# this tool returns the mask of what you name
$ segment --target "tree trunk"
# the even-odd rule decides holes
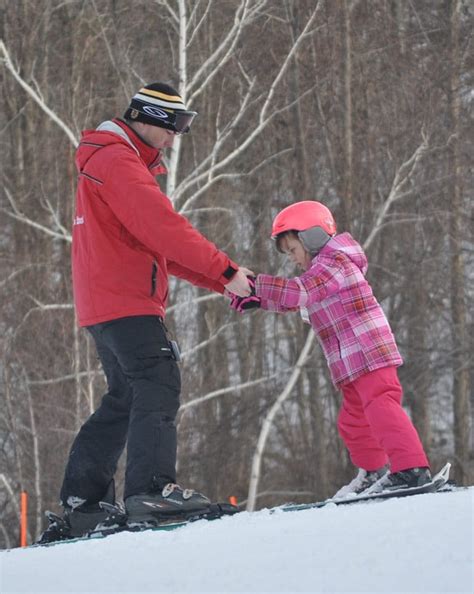
[[[469,463],[470,429],[469,374],[467,323],[467,313],[465,289],[465,268],[462,250],[463,239],[462,234],[464,213],[461,180],[461,170],[459,150],[461,129],[460,124],[460,87],[461,83],[460,70],[460,14],[461,4],[459,0],[449,3],[451,30],[451,60],[450,99],[450,111],[453,135],[451,146],[451,171],[452,181],[450,233],[451,275],[451,303],[453,350],[452,362],[453,370],[453,392],[455,455],[455,475],[458,483],[466,483],[470,480]]]
[[[352,41],[351,18],[351,4],[350,0],[344,0],[344,58],[343,62],[344,68],[344,159],[345,166],[344,177],[344,190],[343,199],[344,203],[343,216],[343,228],[349,231],[353,210],[353,121],[352,98]]]

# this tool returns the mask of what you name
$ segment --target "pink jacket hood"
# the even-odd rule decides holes
[[[325,256],[333,257],[334,252],[343,252],[360,270],[365,277],[368,269],[368,261],[363,249],[360,245],[348,232],[333,236],[329,241],[320,251],[313,261],[314,262],[318,257]]]

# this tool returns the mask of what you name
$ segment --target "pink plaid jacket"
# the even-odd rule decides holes
[[[379,368],[402,365],[402,360],[385,314],[373,295],[372,290],[365,277],[367,270],[367,260],[362,248],[348,232],[334,237],[326,244],[312,261],[311,266],[302,276],[290,279],[261,274],[256,278],[256,293],[261,299],[261,308],[278,312],[296,311],[300,308],[307,308],[310,322],[322,347],[330,370],[333,383],[337,386],[350,382],[362,375]]]

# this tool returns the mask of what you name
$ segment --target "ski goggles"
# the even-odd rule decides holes
[[[191,124],[197,114],[197,112],[185,110],[174,110],[152,105],[144,105],[141,109],[141,114],[136,119],[143,121],[147,123],[171,130],[177,134],[185,134],[189,132]]]
[[[185,134],[189,132],[192,123],[198,112],[190,111],[177,111],[175,112],[170,112],[167,120],[163,122],[164,127],[173,130],[177,134]]]
[[[157,105],[144,104],[143,102],[134,98],[131,105],[124,114],[124,118],[149,124],[171,130],[177,134],[185,134],[189,132],[191,124],[196,116],[198,112],[186,110],[175,110]]]

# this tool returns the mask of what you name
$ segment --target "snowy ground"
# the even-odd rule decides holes
[[[245,513],[212,522],[201,522],[170,532],[119,534],[103,539],[45,548],[18,549],[0,552],[0,593],[5,594],[12,592],[85,592],[90,593],[189,592],[273,592],[474,592],[473,526],[474,488],[457,492],[419,496],[376,503],[274,514],[264,511],[251,514]]]

